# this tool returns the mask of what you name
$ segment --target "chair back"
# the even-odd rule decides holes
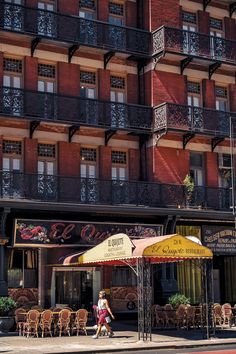
[[[24,322],[26,317],[26,311],[25,309],[21,307],[22,308],[17,308],[14,313],[15,315],[15,319],[16,323],[19,322]]]
[[[48,310],[43,311],[41,314],[41,322],[44,323],[42,322],[47,323],[51,323],[53,319],[53,313],[52,311],[48,309]]]
[[[27,314],[27,322],[30,323],[37,323],[39,322],[40,312],[37,310],[30,310]]]
[[[222,314],[222,308],[220,304],[214,304],[214,316],[218,318],[220,318]]]
[[[59,313],[59,321],[62,323],[68,323],[70,322],[71,312],[70,310],[66,309],[62,309]]]
[[[31,310],[39,310],[37,311],[41,312],[44,310],[40,307],[42,306],[36,305],[35,305],[31,307]]]
[[[189,305],[186,307],[186,313],[187,317],[192,318],[195,316],[195,308],[193,306]]]
[[[232,314],[232,309],[230,304],[228,303],[226,303],[222,305],[222,312],[223,316],[231,316]]]
[[[88,315],[88,311],[85,309],[79,309],[76,313],[76,319],[79,321],[87,322]]]
[[[167,318],[171,318],[175,317],[175,312],[172,305],[170,304],[166,304],[164,307],[164,309],[166,313]]]
[[[184,317],[186,312],[186,308],[184,304],[180,304],[177,309],[176,311],[176,315],[179,319],[180,318]]]

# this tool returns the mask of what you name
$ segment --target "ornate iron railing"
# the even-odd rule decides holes
[[[166,184],[138,181],[124,181],[112,180],[90,179],[75,177],[54,176],[50,175],[26,174],[18,172],[0,171],[0,198],[10,198],[16,200],[21,199],[42,201],[43,202],[69,203],[111,205],[127,205],[157,207],[181,207],[190,206],[200,208],[208,208],[218,210],[230,210],[231,202],[231,189],[203,187],[195,187],[193,192],[190,196],[186,190],[184,185],[172,184]]]
[[[117,129],[134,130],[145,130],[150,131],[152,126],[152,108],[147,106],[128,104],[90,99],[79,97],[67,96],[49,93],[4,87],[0,88],[0,115],[16,117],[22,117],[25,119],[42,120],[56,122],[60,122],[85,125],[92,126]]]
[[[163,26],[153,32],[153,54],[155,55],[161,52],[168,52],[181,53],[185,54],[189,56],[197,57],[201,57],[220,62],[226,62],[235,64],[236,60],[236,41],[227,40],[223,38],[211,36],[207,35],[175,28],[167,27]]]
[[[146,56],[150,55],[151,34],[147,31],[133,28],[118,26],[95,20],[89,20],[70,15],[66,15],[59,13],[35,8],[31,8],[11,3],[0,1],[0,28],[5,30],[32,35],[37,37],[70,43],[76,45],[83,45],[105,49],[110,51],[123,52],[135,55]]]
[[[170,129],[182,131],[201,132],[211,135],[215,135],[225,137],[230,137],[230,117],[235,118],[236,120],[236,113],[232,113],[228,112],[209,109],[184,105],[180,105],[172,103],[164,103],[154,108],[154,130]]]

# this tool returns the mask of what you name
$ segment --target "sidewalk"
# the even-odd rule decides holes
[[[155,330],[152,336],[152,342],[138,341],[137,332],[134,324],[115,323],[114,326],[115,335],[112,339],[105,336],[98,339],[92,339],[90,335],[94,334],[94,330],[90,328],[88,336],[83,335],[68,337],[68,336],[48,338],[30,338],[20,337],[15,334],[11,334],[6,336],[0,334],[0,353],[25,354],[76,353],[97,353],[102,352],[111,353],[117,351],[122,351],[127,352],[130,350],[141,349],[177,349],[193,347],[208,346],[220,344],[236,344],[236,326],[230,329],[220,330],[216,332],[216,337],[208,340],[204,339],[201,330],[165,330]]]

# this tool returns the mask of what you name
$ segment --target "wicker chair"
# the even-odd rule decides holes
[[[166,320],[165,313],[161,307],[160,305],[156,305],[155,313],[156,321],[156,326],[158,327],[159,325],[164,327],[166,324]]]
[[[35,305],[31,307],[31,310],[36,310],[40,312],[44,312],[43,311],[42,307],[38,305]]]
[[[180,328],[184,326],[185,325],[186,317],[186,309],[185,305],[181,304],[180,304],[177,309],[176,312],[176,318],[177,324],[177,328]]]
[[[57,307],[56,307],[51,310],[54,312],[53,319],[53,326],[54,336],[56,336],[57,335],[58,325],[59,318],[59,314],[62,309],[63,308]]]
[[[48,332],[52,338],[52,331],[51,331],[53,319],[53,312],[50,310],[46,310],[41,313],[41,317],[39,325],[40,329],[41,327],[42,334],[42,338],[43,338],[45,333]]]
[[[86,323],[87,325],[88,315],[88,311],[84,309],[80,309],[76,312],[75,316],[75,320],[74,323],[73,330],[76,330],[77,337],[79,333],[81,331],[83,331],[87,336]]]
[[[59,313],[59,318],[57,326],[58,326],[59,330],[59,336],[61,337],[62,332],[67,333],[70,337],[70,325],[71,315],[71,311],[67,309],[62,309]]]
[[[186,325],[188,330],[191,326],[194,328],[195,328],[195,307],[191,306],[192,305],[187,305],[186,308]]]
[[[221,326],[222,324],[222,308],[220,304],[216,303],[215,302],[213,309],[214,326],[218,326],[217,325]]]
[[[26,317],[25,312],[27,311],[23,308],[20,308],[16,309],[14,314],[15,314],[16,329],[19,333],[20,337],[23,333],[23,326],[26,321]]]
[[[176,326],[176,313],[173,308],[171,304],[166,304],[164,307],[165,321],[165,325],[167,326],[171,325]]]
[[[223,329],[225,325],[228,325],[228,327],[231,327],[232,315],[232,309],[230,304],[228,303],[226,303],[222,305],[222,327]]]
[[[38,330],[39,324],[40,312],[36,310],[31,310],[27,313],[26,317],[26,321],[23,325],[23,335],[27,335],[28,338],[31,333],[34,337],[36,335],[38,338]]]

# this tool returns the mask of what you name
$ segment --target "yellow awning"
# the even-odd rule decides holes
[[[110,237],[98,245],[82,254],[78,259],[79,264],[86,264],[90,263],[99,264],[107,263],[115,265],[122,264],[122,261],[128,261],[135,264],[137,258],[148,258],[151,263],[158,263],[178,261],[193,259],[207,259],[213,257],[212,251],[206,247],[205,247],[178,234],[153,237],[148,237],[144,239],[132,240],[125,234],[118,234]]]

